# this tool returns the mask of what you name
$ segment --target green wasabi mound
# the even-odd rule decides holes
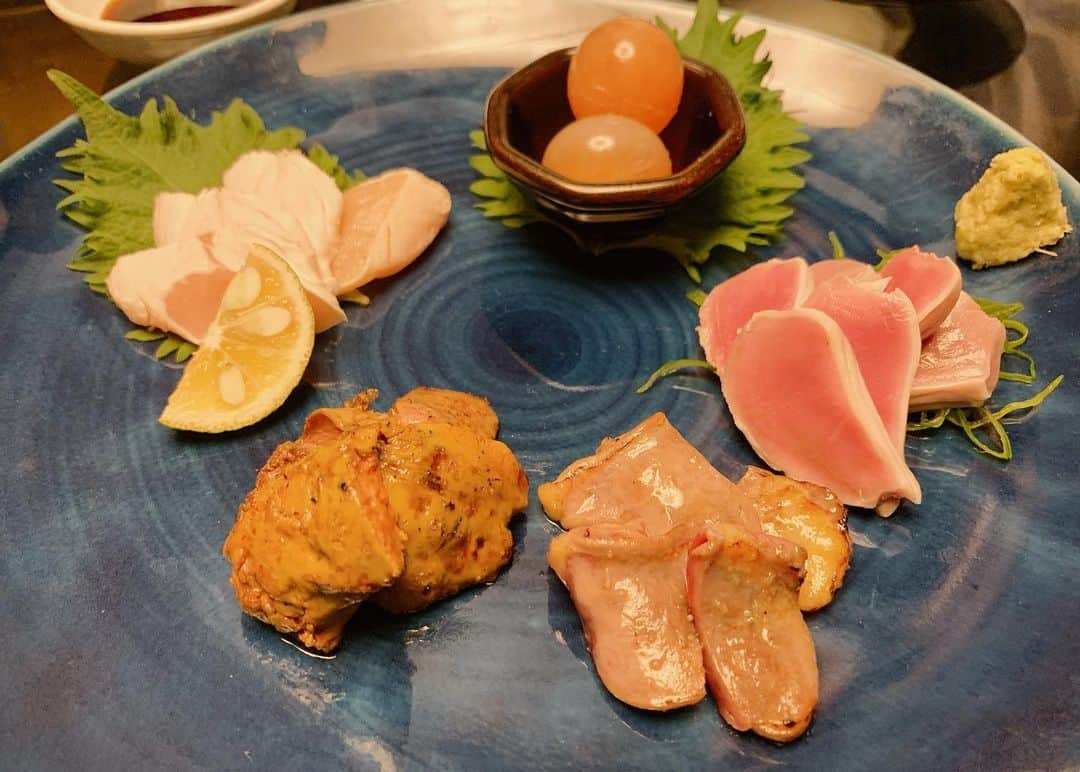
[[[999,154],[992,159],[988,169],[971,189],[961,197],[954,211],[956,251],[958,256],[970,261],[975,269],[1018,261],[1047,246],[1055,243],[1071,230],[1056,177],[1044,155],[1034,148],[1019,148]]]

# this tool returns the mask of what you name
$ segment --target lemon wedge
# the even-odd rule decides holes
[[[248,426],[262,419],[281,405],[300,380],[312,353],[315,330],[313,311],[300,280],[284,260],[266,248],[257,245],[252,247],[244,266],[228,284],[215,318],[211,323],[202,344],[192,358],[159,418],[161,423],[172,428],[207,433],[218,433]]]

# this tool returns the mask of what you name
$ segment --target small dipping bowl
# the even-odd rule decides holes
[[[114,0],[44,0],[49,10],[92,46],[117,59],[140,64],[157,64],[232,32],[266,20],[286,15],[295,7],[296,0],[133,0],[123,3],[125,15],[134,18],[177,9],[204,6],[233,5],[237,7],[213,13],[173,21],[151,22],[124,21],[103,17]]]
[[[646,220],[662,216],[701,190],[735,159],[745,143],[745,120],[739,100],[726,78],[705,64],[684,57],[684,87],[677,113],[659,135],[671,155],[673,174],[669,177],[637,182],[602,184],[577,183],[553,172],[540,164],[545,148],[557,132],[574,120],[567,94],[567,74],[574,49],[563,49],[549,54],[516,71],[497,84],[486,101],[484,119],[485,138],[494,163],[542,207],[580,223],[616,223]]]

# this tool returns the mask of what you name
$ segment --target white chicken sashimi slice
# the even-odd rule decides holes
[[[343,196],[333,179],[312,162],[307,156],[296,150],[278,151],[252,151],[244,154],[232,164],[223,176],[223,188],[228,191],[254,196],[267,207],[289,213],[298,222],[314,252],[320,278],[333,291],[331,264],[342,213]]]
[[[152,220],[152,226],[155,245],[160,247],[181,240],[183,229],[197,201],[197,195],[181,192],[161,192],[156,195],[154,200]]]
[[[413,169],[403,168],[391,170],[353,186],[344,193],[338,245],[331,262],[331,269],[336,282],[334,288],[338,294],[346,293],[377,279],[387,277],[405,268],[424,252],[447,222],[451,207],[450,193],[442,184]]]
[[[242,267],[252,244],[260,244],[280,255],[298,275],[312,304],[317,331],[322,331],[339,323],[346,318],[332,290],[325,282],[319,270],[313,247],[299,221],[289,213],[278,209],[249,194],[216,188],[202,191],[187,202],[172,196],[155,201],[155,207],[162,206],[161,218],[155,210],[155,232],[181,240],[201,238],[208,242],[215,258],[222,264],[236,272]],[[170,221],[170,215],[186,218],[180,223]]]
[[[922,491],[885,427],[860,372],[856,356],[838,323],[817,309],[799,308],[783,311],[759,311],[735,339],[728,354],[722,390],[734,420],[756,452],[770,466],[794,478],[830,488],[845,504],[878,509],[885,516],[894,509],[891,503],[903,498],[919,504]]]
[[[174,333],[196,344],[201,343],[215,315],[226,287],[234,274],[233,270],[218,261],[201,239],[188,239],[121,256],[115,263],[106,281],[108,292],[115,303],[133,323]]]

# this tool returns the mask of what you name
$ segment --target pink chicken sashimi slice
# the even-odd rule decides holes
[[[815,309],[805,308],[782,311],[765,311],[757,313],[732,345],[722,390],[734,420],[758,455],[770,466],[792,477],[829,488],[846,504],[871,508],[883,505],[882,515],[892,513],[891,501],[905,498],[917,504],[922,500],[920,487],[884,426],[860,372],[855,353],[839,325],[826,314]]]
[[[658,535],[685,521],[728,520],[752,528],[758,528],[758,516],[732,482],[718,472],[698,450],[681,435],[662,413],[656,413],[620,436],[603,440],[595,453],[571,464],[553,481],[539,486],[538,495],[547,515],[567,529],[606,523],[641,521],[648,534]]]
[[[784,742],[795,739],[807,729],[818,700],[819,678],[814,644],[798,604],[805,551],[788,541],[761,533],[754,535],[730,524],[708,528],[696,539],[687,562],[688,597],[695,627],[703,644],[706,679],[723,718],[736,730],[750,730],[769,739]]]
[[[691,621],[686,592],[686,554],[696,531],[679,528],[651,539],[639,525],[606,525],[571,530],[554,538],[549,547],[549,564],[567,587],[580,616],[588,645],[600,679],[613,696],[629,705],[643,709],[664,711],[695,704],[705,697],[705,681],[701,643]]]
[[[826,259],[810,264],[809,269],[815,287],[835,279],[845,279],[855,282],[870,282],[877,281],[880,277],[871,265],[852,259],[844,258],[842,259]]]
[[[999,380],[1001,358],[1006,338],[1006,331],[1001,321],[986,314],[974,299],[966,293],[962,293],[954,309],[931,337],[924,343],[910,394],[909,410],[922,410],[934,408],[982,405],[992,394]]]
[[[915,308],[919,321],[920,335],[924,340],[943,322],[955,305],[961,292],[962,278],[958,267],[951,259],[920,250],[916,245],[894,253],[880,270],[880,275],[890,279],[889,287],[898,289],[908,296]]]
[[[722,379],[729,350],[738,334],[756,312],[764,310],[783,310],[800,306],[810,292],[813,284],[809,266],[802,257],[785,259],[773,259],[753,266],[724,281],[712,289],[700,309],[698,333],[706,358]]]
[[[919,360],[921,347],[918,320],[914,307],[906,295],[898,290],[879,292],[843,279],[816,285],[804,307],[817,309],[825,313],[838,324],[851,346],[864,381],[887,432],[898,452],[903,456],[908,410],[908,398]]]

